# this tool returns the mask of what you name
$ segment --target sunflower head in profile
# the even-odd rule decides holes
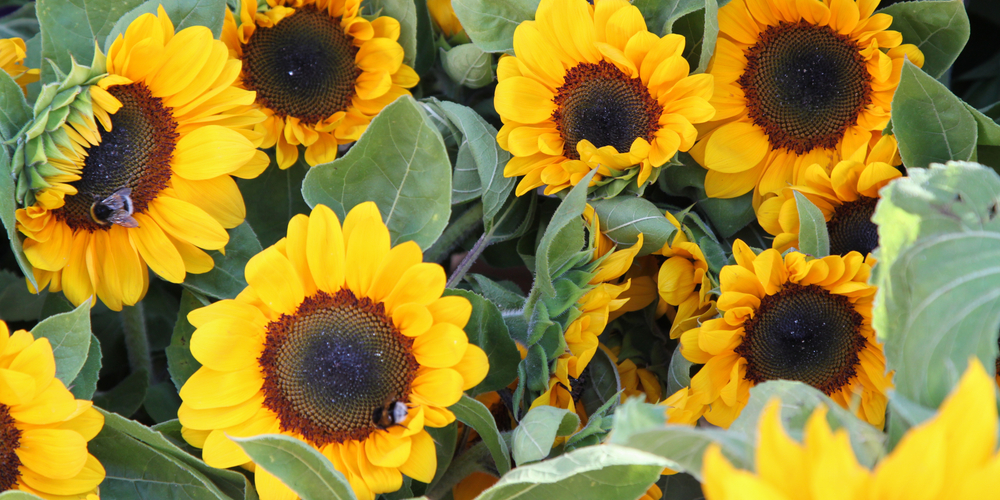
[[[105,479],[105,470],[99,461],[88,452],[87,443],[99,433],[104,423],[104,416],[94,409],[91,401],[77,400],[56,376],[56,365],[51,344],[46,338],[35,339],[28,331],[19,330],[11,334],[5,322],[0,321],[0,371],[3,375],[3,389],[0,393],[0,491],[19,490],[31,493],[46,499],[88,499],[98,491],[98,485]]]
[[[690,153],[708,171],[704,186],[709,197],[732,198],[754,190],[757,197],[781,191],[786,185],[802,185],[806,168],[816,163],[826,167],[842,159],[852,159],[857,151],[877,138],[890,119],[890,103],[899,81],[904,58],[922,66],[923,55],[915,45],[902,43],[902,34],[887,29],[893,21],[889,14],[873,14],[880,0],[733,0],[719,10],[720,33],[709,71],[715,78],[715,92],[711,101],[718,112]]]
[[[26,93],[26,86],[39,80],[40,70],[36,68],[29,68],[23,63],[27,55],[26,45],[23,39],[17,37],[8,39],[0,39],[0,69],[10,75],[21,88],[23,93]]]
[[[681,353],[691,362],[705,365],[693,376],[689,387],[670,397],[671,421],[692,423],[703,415],[712,424],[727,428],[747,403],[751,387],[764,381],[781,379],[801,381],[818,389],[846,408],[851,407],[853,398],[859,398],[857,416],[877,427],[883,426],[890,376],[885,373],[885,358],[871,325],[871,309],[876,287],[867,283],[872,266],[857,252],[811,260],[803,254],[793,251],[784,257],[773,248],[757,255],[739,239],[732,247],[736,264],[723,267],[720,275],[721,291],[717,306],[722,317],[709,320],[681,335]]]
[[[830,172],[816,163],[805,170],[801,185],[784,188],[778,195],[770,197],[763,201],[757,211],[758,221],[765,230],[775,236],[772,247],[782,252],[790,248],[799,246],[799,221],[794,191],[801,193],[823,212],[829,236],[830,253],[843,256],[853,250],[867,256],[878,246],[878,235],[877,226],[871,219],[879,198],[878,191],[892,180],[902,176],[896,166],[901,164],[895,136],[887,135],[879,139],[869,153],[867,145],[857,152],[854,158],[838,162]]]
[[[368,201],[353,208],[342,224],[331,210],[319,204],[309,216],[299,214],[289,221],[287,236],[249,260],[245,273],[248,287],[233,300],[224,300],[191,312],[187,318],[197,328],[191,339],[191,352],[203,366],[187,380],[179,393],[183,401],[178,413],[186,440],[203,450],[204,461],[213,467],[226,468],[250,463],[250,459],[227,436],[244,437],[267,433],[280,433],[300,438],[324,454],[348,479],[359,499],[400,489],[403,475],[428,483],[436,471],[435,445],[424,427],[444,427],[456,418],[447,408],[486,376],[489,362],[483,350],[469,342],[463,329],[472,314],[471,304],[461,296],[443,296],[446,275],[440,265],[422,262],[421,248],[412,240],[390,248],[390,236],[375,204]],[[295,497],[285,485],[259,467],[255,471],[258,491],[263,500]]]
[[[227,11],[221,38],[243,63],[241,78],[243,87],[256,93],[256,105],[268,118],[256,129],[263,134],[262,148],[276,147],[276,159],[280,168],[287,169],[299,158],[298,145],[305,147],[305,161],[312,166],[336,159],[339,145],[356,141],[378,112],[418,83],[419,78],[412,68],[403,63],[404,51],[398,40],[401,28],[398,20],[384,16],[370,21],[360,15],[360,0],[268,0],[268,9],[257,13],[257,0],[242,0],[239,13],[240,23],[238,27],[232,14]]]
[[[673,239],[656,253],[667,258],[659,266],[656,281],[659,300],[657,315],[666,314],[671,321],[670,338],[676,339],[685,331],[694,327],[716,314],[715,301],[711,290],[715,288],[704,253],[699,245],[692,241],[682,224],[668,211],[665,215],[668,220],[676,229]]]
[[[45,86],[39,98],[50,100],[27,128],[19,137],[13,167],[23,208],[16,211],[17,229],[25,236],[24,249],[39,289],[60,290],[77,306],[95,294],[114,311],[141,300],[148,286],[147,266],[168,282],[181,283],[188,273],[204,273],[214,266],[213,258],[202,249],[222,250],[228,241],[227,229],[241,224],[245,215],[244,201],[232,177],[255,177],[267,166],[267,156],[255,148],[260,136],[251,129],[264,115],[252,109],[253,93],[234,87],[240,65],[205,26],[189,27],[175,34],[172,22],[160,6],[158,15],[145,14],[137,18],[112,44],[106,58],[98,51],[92,68],[76,67],[63,81]],[[63,123],[53,129],[53,117],[62,117]]]
[[[998,424],[994,385],[978,360],[973,359],[958,385],[930,420],[907,431],[895,448],[871,470],[859,465],[845,429],[832,432],[826,419],[827,408],[818,407],[806,424],[803,443],[796,442],[784,431],[780,416],[781,401],[773,400],[764,408],[759,425],[759,440],[756,451],[756,473],[734,468],[714,443],[707,449],[703,462],[703,491],[707,500],[819,500],[834,490],[841,499],[900,498],[997,498],[996,486],[1000,480],[1000,454],[996,449]]]
[[[465,32],[455,12],[450,0],[426,0],[427,8],[435,24],[445,37],[450,38]]]
[[[513,155],[503,171],[506,177],[523,176],[516,189],[517,196],[544,185],[547,195],[577,184],[590,170],[597,169],[592,185],[633,178],[641,186],[678,151],[691,149],[697,134],[693,124],[709,120],[716,113],[708,101],[712,94],[712,77],[706,74],[689,76],[689,67],[682,55],[685,39],[676,33],[660,37],[648,32],[641,12],[625,0],[598,0],[593,6],[584,0],[541,0],[534,21],[523,22],[516,28],[513,41],[515,56],[500,58],[494,105],[504,124],[497,136],[499,144]]]

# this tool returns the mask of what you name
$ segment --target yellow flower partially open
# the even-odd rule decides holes
[[[19,38],[12,38],[8,39],[0,39],[0,69],[10,75],[21,88],[23,93],[26,93],[26,86],[39,80],[40,70],[36,68],[28,68],[23,62],[27,55],[25,41]]]
[[[437,26],[442,32],[446,38],[450,38],[464,31],[462,26],[454,11],[450,0],[426,0],[427,8],[433,20]]]

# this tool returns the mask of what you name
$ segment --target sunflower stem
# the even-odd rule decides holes
[[[124,336],[129,364],[133,372],[143,371],[147,374],[148,382],[152,384],[152,362],[145,320],[144,305],[140,300],[136,305],[123,307],[122,313]]]
[[[454,288],[462,279],[471,267],[478,259],[491,242],[492,231],[481,235],[471,250],[466,255],[452,274],[449,279],[446,285],[447,288]]]
[[[450,223],[448,227],[434,244],[424,252],[424,257],[427,262],[440,262],[447,258],[461,242],[467,238],[470,232],[482,225],[483,207],[482,202],[476,202],[456,219]]]

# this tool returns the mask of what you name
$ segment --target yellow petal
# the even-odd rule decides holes
[[[460,362],[468,346],[468,338],[463,330],[449,323],[440,323],[432,327],[428,332],[415,338],[413,346],[413,353],[420,365],[436,368],[446,368],[451,367]]]
[[[196,133],[187,134],[177,143],[172,163],[174,173],[188,180],[199,180],[208,179],[232,173],[254,158],[256,150],[253,144],[243,135],[232,129],[218,125],[206,125],[198,129]]]
[[[290,261],[276,249],[272,246],[251,258],[246,264],[245,277],[247,282],[254,290],[263,302],[278,313],[293,314],[305,297],[302,281],[298,276]]]

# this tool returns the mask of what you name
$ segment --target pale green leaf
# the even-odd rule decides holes
[[[543,405],[530,410],[521,420],[514,430],[512,445],[514,459],[519,468],[525,464],[541,460],[548,456],[557,436],[567,436],[576,431],[580,423],[580,419],[575,413],[559,408]]]
[[[244,277],[245,266],[249,259],[263,250],[252,228],[245,222],[235,228],[228,230],[230,238],[226,246],[226,254],[216,251],[207,252],[213,257],[215,265],[209,272],[202,274],[188,274],[183,285],[188,288],[204,295],[221,299],[233,298],[247,287],[247,283]]]
[[[35,338],[47,338],[51,345],[56,364],[56,377],[66,385],[70,385],[86,362],[90,348],[91,335],[90,302],[86,301],[72,311],[51,316],[38,323],[31,332]]]
[[[908,61],[903,64],[900,82],[892,101],[892,116],[893,132],[898,141],[900,154],[907,168],[919,167],[925,169],[930,163],[954,160],[969,160],[975,152],[977,141],[977,122],[962,102],[943,85]]]
[[[444,70],[454,83],[474,89],[483,87],[493,82],[495,78],[492,67],[492,57],[490,53],[485,52],[474,44],[461,44],[446,51],[441,48],[441,60]]]
[[[343,474],[335,469],[329,459],[307,443],[289,436],[278,434],[265,434],[252,437],[241,438],[231,437],[256,464],[279,479],[304,500],[322,500],[355,499],[354,493]]]
[[[453,0],[452,5],[458,18],[472,42],[485,52],[513,52],[513,35],[516,28],[523,21],[532,20],[539,4],[539,0]]]
[[[619,250],[632,247],[638,240],[638,233],[643,234],[643,245],[638,255],[646,255],[659,250],[670,241],[676,231],[676,229],[665,216],[663,211],[644,198],[623,195],[608,199],[590,201],[590,203],[598,215],[602,232],[616,244]]]
[[[26,101],[19,85],[5,72],[0,72],[0,142],[13,139],[19,131],[32,117],[32,110]],[[6,167],[5,171],[9,171],[10,167]]]
[[[797,209],[799,222],[799,252],[819,258],[828,256],[830,252],[830,244],[828,231],[825,218],[821,210],[799,191],[793,191]]]
[[[458,420],[474,429],[483,440],[488,448],[500,475],[506,474],[511,468],[509,449],[500,434],[493,416],[488,408],[480,402],[464,394],[459,402],[449,407]]]
[[[118,19],[113,28],[106,38],[103,49],[107,51],[118,35],[123,34],[127,29],[130,23],[143,14],[158,14],[158,6],[162,6],[173,24],[176,33],[191,26],[206,26],[212,31],[213,38],[217,38],[221,35],[226,5],[225,0],[147,0],[146,2],[133,9]]]
[[[920,1],[898,2],[878,11],[892,16],[892,23],[889,29],[899,31],[903,37],[903,42],[916,45],[925,56],[923,70],[935,78],[940,78],[958,57],[970,36],[970,28],[969,19],[962,2],[953,0],[933,1]]]
[[[142,4],[142,0],[38,0],[35,6],[41,30],[43,61],[47,59],[55,63],[65,73],[71,69],[71,56],[80,64],[89,65],[94,57],[95,41],[103,41],[123,15]],[[42,82],[52,82],[56,76],[52,68],[47,63],[42,65]]]

